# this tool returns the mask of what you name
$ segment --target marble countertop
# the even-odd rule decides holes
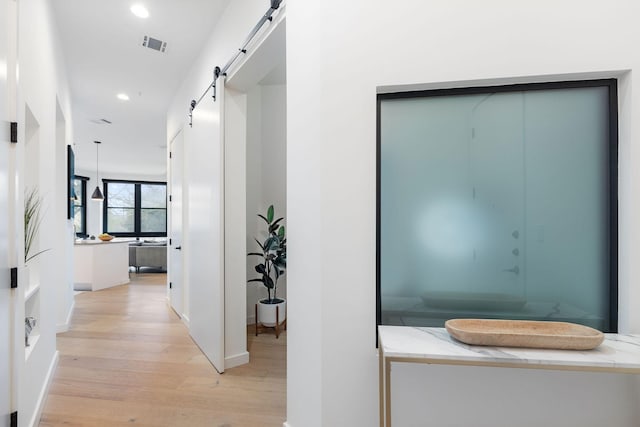
[[[111,240],[112,241],[102,241],[97,238],[93,240],[89,239],[82,239],[76,240],[74,244],[79,246],[86,245],[111,244],[122,243],[128,243],[132,241],[131,239],[120,239],[116,238]]]
[[[462,343],[452,338],[444,328],[413,327],[401,326],[378,326],[379,344],[386,358],[403,359],[424,359],[425,363],[478,365],[479,366],[494,366],[572,370],[623,372],[630,372],[640,374],[640,335],[605,334],[605,341],[595,349],[586,351],[559,350],[474,346]]]

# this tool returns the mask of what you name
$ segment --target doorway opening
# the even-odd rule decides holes
[[[286,228],[287,209],[286,190],[286,120],[287,105],[286,98],[286,23],[284,17],[278,22],[274,22],[268,33],[256,48],[234,72],[229,75],[225,83],[225,136],[227,148],[225,166],[227,174],[237,167],[246,172],[236,180],[244,183],[246,198],[236,205],[245,220],[243,224],[235,224],[240,231],[234,236],[241,236],[246,244],[244,254],[251,252],[262,252],[256,241],[264,242],[268,234],[264,222],[258,215],[267,216],[268,207],[273,206],[275,219],[282,217],[280,224]],[[255,268],[259,258],[243,256],[241,264],[234,270],[227,269],[227,280],[246,283],[246,317],[244,325],[256,325],[256,304],[267,297],[269,292],[261,282],[246,282],[262,275]],[[286,300],[286,273],[279,277],[277,284],[277,297]],[[226,187],[226,220],[230,219],[230,197],[234,190],[227,176]],[[244,146],[244,153],[236,152],[238,146]],[[264,331],[274,335],[272,339],[277,339],[275,331]],[[226,238],[231,236],[227,227]],[[281,322],[286,312],[280,315]]]

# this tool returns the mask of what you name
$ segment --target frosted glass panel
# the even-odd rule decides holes
[[[582,323],[606,331],[611,330],[610,290],[618,285],[611,282],[610,215],[610,146],[609,87],[606,86],[433,96],[399,97],[381,95],[379,105],[380,182],[379,187],[379,253],[380,319],[382,324],[442,326],[448,318],[471,317],[552,320]]]

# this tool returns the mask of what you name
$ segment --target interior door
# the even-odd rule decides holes
[[[183,167],[183,134],[181,130],[172,140],[170,146],[170,193],[171,197],[170,208],[170,237],[171,241],[169,258],[170,266],[169,272],[170,290],[169,290],[171,306],[183,319],[189,320],[188,313],[185,313],[183,272],[184,260],[182,248],[183,242]]]
[[[492,94],[482,99],[472,110],[470,156],[471,184],[471,195],[484,224],[483,232],[479,237],[473,252],[474,261],[473,276],[482,281],[481,286],[489,292],[501,295],[524,297],[525,254],[524,235],[524,141],[523,94],[519,92]]]
[[[0,94],[1,98],[0,117],[1,130],[0,143],[0,427],[9,426],[9,415],[11,411],[11,347],[11,332],[13,328],[12,315],[13,293],[10,287],[9,253],[8,248],[9,238],[8,233],[9,211],[9,166],[8,162],[10,153],[9,142],[6,137],[8,133],[9,123],[6,119],[7,115],[4,107],[6,96],[6,81],[0,76]]]
[[[188,245],[186,255],[188,262],[190,335],[219,372],[224,372],[224,296],[224,179],[223,116],[224,90],[222,79],[218,79],[217,98],[215,102],[206,97],[193,112],[193,126],[184,129],[184,144],[187,160],[185,169],[188,177],[188,190],[186,212],[188,212]],[[201,248],[192,252],[190,248]]]
[[[5,111],[0,109],[2,129],[2,137],[0,137],[0,427],[9,426],[9,415],[11,411],[11,347],[11,332],[13,328],[12,315],[13,293],[10,287],[10,278],[8,246],[8,236],[9,204],[8,198],[9,190],[8,186],[9,170],[8,160],[9,156],[9,142],[5,137],[8,126]],[[4,99],[4,84],[0,83],[0,93]]]
[[[10,287],[9,242],[9,194],[10,184],[13,180],[10,175],[9,160],[11,154],[9,136],[10,124],[8,108],[9,97],[7,80],[8,70],[8,26],[9,13],[7,0],[0,0],[0,156],[0,427],[8,427],[10,423],[11,404],[12,364],[11,343],[13,326],[12,315],[13,293]]]

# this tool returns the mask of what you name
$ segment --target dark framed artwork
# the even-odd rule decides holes
[[[76,197],[74,189],[75,167],[75,158],[74,153],[72,148],[69,144],[67,147],[67,201],[67,219],[74,219],[74,204]]]

